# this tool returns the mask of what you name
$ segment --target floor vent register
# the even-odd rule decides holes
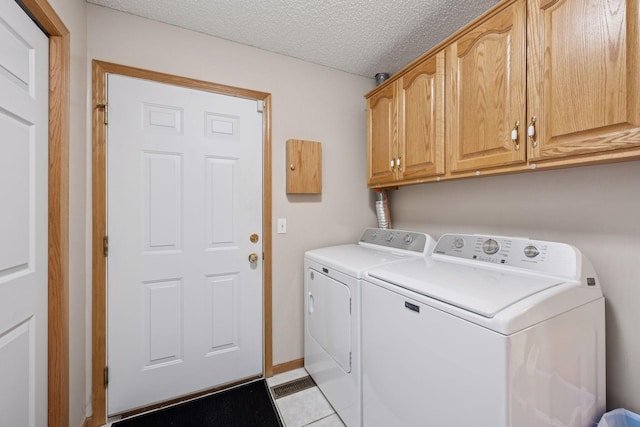
[[[278,399],[307,389],[315,386],[316,384],[310,376],[306,376],[304,377],[289,381],[288,382],[271,387],[271,391],[274,399]]]

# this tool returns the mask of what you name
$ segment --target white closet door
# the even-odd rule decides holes
[[[42,426],[47,424],[47,347],[48,201],[48,39],[13,0],[0,0],[0,426]]]

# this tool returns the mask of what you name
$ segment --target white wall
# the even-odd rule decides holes
[[[366,126],[364,94],[373,87],[373,80],[360,77],[279,55],[93,5],[88,5],[88,60],[96,59],[270,93],[272,97],[273,192],[272,197],[273,231],[273,363],[279,364],[303,357],[302,278],[302,257],[306,249],[342,242],[356,241],[364,227],[375,225],[375,218],[370,193],[366,188],[365,173]],[[291,138],[321,141],[323,151],[323,191],[321,196],[287,196],[285,192],[285,141]],[[281,217],[288,218],[288,234],[276,234],[276,220]]]
[[[87,95],[86,82],[86,4],[84,0],[49,0],[49,2],[70,32],[71,49],[70,72],[70,142],[69,165],[69,353],[70,370],[69,411],[70,426],[81,426],[86,416],[86,406],[88,402],[86,380],[90,367],[86,366],[86,327],[90,326],[90,317],[86,317],[86,289],[87,283],[86,252],[89,248],[86,244],[85,224],[86,220],[86,192],[87,178],[85,164],[88,144],[86,136]]]
[[[404,187],[391,193],[393,227],[424,231],[436,238],[446,232],[464,232],[524,236],[534,239],[557,241],[573,244],[591,260],[598,275],[606,300],[607,344],[607,408],[624,407],[640,413],[640,293],[640,161],[624,163],[529,173],[496,177],[476,178]]]

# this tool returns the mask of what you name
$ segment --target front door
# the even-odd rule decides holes
[[[0,0],[0,426],[42,426],[47,424],[47,387],[48,205],[48,39],[13,0]]]
[[[112,415],[261,374],[263,369],[262,284],[262,116],[255,101],[134,78],[109,74],[108,79],[107,177],[107,217],[108,245],[107,271],[108,361],[108,414]]]

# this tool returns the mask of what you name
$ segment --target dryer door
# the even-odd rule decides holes
[[[351,373],[351,294],[348,286],[314,269],[310,269],[308,279],[307,309],[309,334],[336,362],[346,373]]]

